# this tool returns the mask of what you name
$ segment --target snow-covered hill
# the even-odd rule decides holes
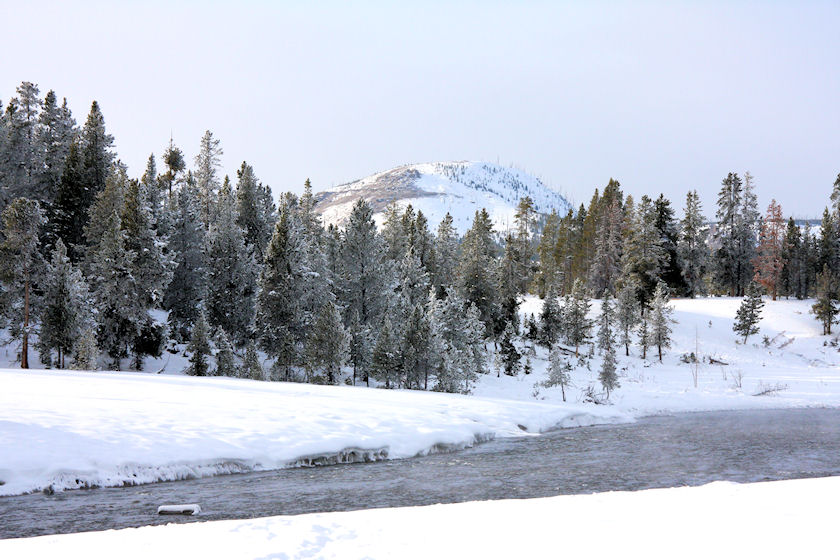
[[[530,195],[537,212],[548,215],[555,208],[562,215],[570,208],[569,203],[564,196],[548,187],[537,178],[518,169],[481,162],[462,162],[442,162],[400,166],[317,194],[317,208],[326,222],[342,226],[349,215],[353,205],[360,197],[372,204],[377,222],[381,225],[384,211],[391,202],[396,201],[402,206],[410,204],[417,210],[421,210],[427,218],[431,228],[435,228],[448,211],[453,217],[455,227],[461,235],[470,227],[475,211],[486,207],[498,231],[505,231],[513,226],[516,206],[520,199]]]

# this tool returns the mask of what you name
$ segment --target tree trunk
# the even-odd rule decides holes
[[[22,369],[29,369],[28,352],[29,322],[29,289],[30,291],[29,281],[27,280],[24,285],[24,319],[22,345],[21,366]]]

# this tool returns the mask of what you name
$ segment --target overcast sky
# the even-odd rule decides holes
[[[817,216],[826,205],[840,162],[840,2],[685,3],[437,2],[81,2],[46,3],[0,0],[0,99],[5,104],[23,79],[68,99],[78,121],[83,122],[93,98],[99,101],[121,158],[138,177],[150,152],[160,155],[171,134],[192,163],[203,130],[210,129],[222,142],[224,171],[233,175],[242,159],[252,163],[258,176],[276,190],[299,190],[307,176],[319,190],[404,163],[460,159],[497,161],[522,167],[581,203],[613,176],[633,195],[664,193],[681,209],[687,189],[697,189],[711,217],[721,180],[729,170],[754,174],[762,210],[774,196],[788,215]]]

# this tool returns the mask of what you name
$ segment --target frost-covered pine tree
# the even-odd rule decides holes
[[[44,162],[43,154],[38,141],[40,129],[39,116],[43,103],[39,96],[40,92],[37,86],[30,82],[22,82],[16,91],[17,97],[11,99],[5,115],[6,125],[5,152],[2,163],[5,187],[1,195],[4,203],[15,197],[26,197],[43,202],[46,193],[39,182],[42,177]]]
[[[98,243],[90,248],[90,287],[96,303],[99,345],[112,359],[112,367],[120,370],[120,360],[128,356],[130,348],[140,334],[141,326],[148,318],[146,307],[136,296],[137,292],[135,281],[131,273],[135,257],[134,253],[126,249],[126,233],[121,229],[119,215],[115,211],[106,221],[102,236]]]
[[[453,224],[453,218],[448,212],[438,226],[433,243],[434,261],[432,283],[436,290],[438,297],[443,297],[447,289],[455,284],[455,272],[457,267],[458,249],[458,236]]]
[[[707,234],[704,228],[705,218],[702,214],[702,209],[699,197],[695,190],[688,192],[686,198],[685,215],[681,223],[681,231],[678,246],[678,252],[682,265],[682,273],[687,289],[687,295],[691,298],[704,294],[706,290],[704,279],[709,251],[706,241]]]
[[[262,271],[259,278],[255,321],[260,347],[284,369],[286,378],[290,377],[292,366],[299,362],[306,334],[304,318],[301,312],[301,289],[306,271],[304,266],[305,256],[300,233],[300,225],[291,206],[281,207],[280,216],[268,247]]]
[[[206,306],[209,323],[216,328],[223,329],[230,337],[235,345],[242,346],[249,336],[249,329],[254,317],[254,310],[257,285],[257,268],[251,253],[247,250],[242,230],[237,223],[237,213],[235,201],[229,185],[226,181],[219,193],[215,219],[208,233],[207,268],[207,293]]]
[[[16,198],[5,209],[2,214],[3,230],[3,240],[0,246],[0,262],[6,290],[3,294],[3,316],[9,323],[9,333],[13,339],[20,339],[20,364],[24,369],[29,367],[29,342],[37,316],[37,294],[34,288],[43,272],[42,259],[39,249],[39,232],[44,223],[44,213],[37,201],[24,198]]]
[[[596,294],[602,293],[606,290],[613,292],[621,271],[622,235],[624,217],[620,199],[616,199],[611,201],[607,207],[602,210],[598,228],[595,232],[595,253],[589,268],[589,283]]]
[[[51,260],[47,265],[43,285],[43,307],[41,315],[41,323],[37,346],[41,355],[41,362],[46,365],[53,363],[51,353],[56,352],[55,366],[62,369],[66,367],[66,356],[71,353],[84,332],[94,325],[90,311],[91,302],[87,284],[84,279],[80,270],[71,264],[64,243],[59,239],[51,256]]]
[[[824,265],[821,273],[817,274],[816,289],[816,301],[810,310],[821,323],[823,327],[823,335],[831,335],[831,325],[836,322],[836,318],[839,312],[837,301],[837,276],[829,269],[827,265]]]
[[[759,243],[753,263],[755,271],[754,281],[760,284],[770,294],[772,301],[776,300],[780,289],[782,272],[784,267],[783,259],[785,226],[781,206],[773,199],[768,207],[767,214],[761,225]]]
[[[400,262],[406,252],[408,245],[408,238],[403,223],[403,217],[404,213],[399,204],[394,201],[387,206],[384,212],[384,218],[382,230],[382,236],[385,246],[385,255],[387,259],[393,262]]]
[[[39,180],[45,201],[51,203],[55,198],[71,143],[76,135],[76,124],[64,98],[63,104],[59,106],[55,92],[50,90],[45,97],[42,110],[39,117],[40,127],[38,137],[39,148],[43,162]]]
[[[371,346],[370,337],[370,330],[361,324],[357,313],[354,311],[351,316],[348,332],[348,360],[353,372],[353,384],[355,387],[357,375],[365,379],[367,386],[369,382],[368,368],[370,360],[370,350]]]
[[[201,138],[199,152],[195,159],[195,171],[194,176],[198,193],[201,220],[207,230],[213,220],[217,194],[220,185],[217,173],[223,151],[220,145],[220,141],[214,137],[211,131],[207,130]]]
[[[568,343],[575,346],[575,354],[579,357],[579,348],[589,340],[592,326],[592,321],[587,317],[591,306],[590,298],[583,283],[580,279],[576,279],[573,285],[572,291],[570,295],[566,300],[562,313],[565,335]]]
[[[363,199],[359,199],[353,207],[344,232],[340,250],[340,262],[341,276],[338,288],[338,294],[347,318],[357,313],[361,324],[375,332],[381,324],[380,320],[387,306],[387,289],[391,288],[392,279],[383,265],[384,255],[383,243],[377,232],[371,207]]]
[[[323,371],[326,375],[326,383],[335,384],[339,382],[341,367],[347,359],[348,337],[344,329],[339,311],[335,304],[327,301],[322,308],[306,340],[305,353],[305,362],[307,371],[310,377],[317,371]]]
[[[237,173],[238,180],[236,192],[238,217],[238,223],[243,230],[246,244],[254,256],[256,262],[261,264],[264,259],[267,245],[272,235],[273,227],[270,209],[267,205],[270,201],[270,191],[268,201],[265,200],[265,188],[258,181],[251,166],[244,161]]]
[[[472,226],[465,235],[461,247],[461,257],[457,275],[457,284],[462,297],[478,309],[488,336],[494,334],[499,314],[498,296],[496,288],[492,233],[493,235],[493,226],[489,215],[486,210],[476,211]]]
[[[132,180],[128,182],[122,214],[122,228],[126,234],[126,248],[135,253],[136,257],[132,264],[132,271],[138,291],[137,295],[147,307],[159,307],[162,302],[164,292],[172,276],[172,264],[163,253],[163,243],[154,230],[152,215],[146,195],[146,188],[137,181]]]
[[[386,317],[372,352],[370,369],[373,377],[380,382],[384,382],[386,389],[395,387],[398,379],[398,375],[400,368],[400,363],[397,350],[398,344],[398,340],[394,333],[394,329],[389,318]]]
[[[662,362],[662,349],[671,347],[671,336],[672,330],[671,325],[675,322],[672,318],[673,309],[669,304],[668,287],[663,283],[659,283],[656,288],[651,306],[650,318],[651,332],[651,344],[656,345],[658,350],[659,361]]]
[[[558,296],[555,288],[552,284],[548,289],[544,300],[542,306],[539,318],[539,340],[545,346],[550,348],[557,342],[562,330],[562,311],[558,303]]]
[[[572,371],[572,367],[559,345],[555,345],[551,347],[549,355],[549,362],[548,377],[543,386],[549,387],[560,386],[563,402],[567,401],[565,390],[571,383],[570,371]]]
[[[76,370],[93,371],[98,370],[98,361],[100,353],[97,343],[96,329],[91,326],[84,331],[76,343],[72,369]]]
[[[620,386],[616,371],[616,356],[614,344],[605,349],[601,366],[599,372],[599,380],[606,393],[606,398],[609,399],[611,392]]]
[[[506,325],[512,323],[514,324],[514,330],[518,335],[518,295],[524,290],[522,276],[524,271],[522,260],[518,252],[523,245],[516,240],[509,233],[506,237],[503,256],[499,261],[497,276],[498,298],[500,305],[499,321]]]
[[[478,376],[486,371],[484,343],[484,327],[478,310],[473,304],[469,304],[453,289],[445,299],[438,299],[432,290],[427,310],[429,318],[433,357],[433,365],[436,376],[434,391],[469,393]]]
[[[533,239],[537,228],[537,215],[533,201],[529,195],[519,199],[514,217],[515,236],[512,240],[516,248],[510,253],[516,260],[517,293],[525,293],[533,278],[534,270],[532,266],[532,258],[534,251]]]
[[[739,228],[741,224],[739,215],[743,198],[743,189],[740,177],[735,173],[730,172],[722,182],[722,187],[718,196],[716,216],[715,244],[717,248],[713,262],[715,282],[720,288],[727,290],[730,296],[738,296],[739,280]]]
[[[169,248],[175,264],[173,274],[164,296],[163,303],[164,307],[169,310],[169,321],[171,332],[176,338],[185,339],[189,336],[191,327],[197,319],[199,310],[206,296],[206,274],[205,231],[201,221],[199,203],[195,188],[190,182],[186,182],[177,193],[173,226],[169,241]]]
[[[638,343],[642,351],[642,360],[646,359],[647,350],[651,344],[651,331],[647,316],[643,316],[639,322],[637,334],[638,339]]]
[[[639,303],[636,297],[636,288],[628,281],[619,291],[616,303],[616,318],[619,341],[625,348],[625,355],[629,357],[629,349],[632,342],[632,336],[633,332],[640,320],[640,308]]]
[[[512,323],[508,322],[505,327],[499,345],[499,350],[505,374],[511,376],[517,375],[519,371],[520,367],[521,354],[517,349],[515,345],[515,339],[516,335]]]
[[[754,273],[753,262],[755,258],[760,220],[760,216],[753,178],[749,172],[745,172],[742,203],[736,224],[737,229],[738,259],[738,274],[739,294],[743,294],[749,284],[753,281]]]
[[[614,333],[615,327],[615,310],[613,302],[608,290],[605,289],[602,297],[601,306],[601,310],[598,321],[597,346],[603,355],[610,347],[615,347],[615,337]]]
[[[256,346],[253,342],[248,344],[242,366],[243,373],[242,377],[254,380],[265,380],[265,374],[257,352]]]
[[[209,336],[209,329],[204,312],[201,309],[191,330],[191,338],[186,350],[191,353],[189,360],[191,365],[187,369],[187,374],[197,376],[207,376],[209,373],[209,368],[208,357],[212,355]]]
[[[656,225],[656,210],[652,200],[644,195],[636,208],[632,228],[625,245],[623,256],[623,272],[625,280],[632,282],[637,288],[637,297],[645,310],[646,309],[661,275],[667,255],[662,243],[662,237]]]
[[[237,377],[237,371],[233,349],[229,338],[224,329],[219,329],[216,338],[217,351],[215,356],[216,360],[216,368],[212,374],[216,376]]]
[[[748,336],[759,333],[758,324],[761,318],[761,310],[764,305],[761,296],[761,289],[757,284],[753,283],[748,286],[745,296],[736,313],[735,322],[733,326],[733,331],[743,337],[743,344],[746,344]]]

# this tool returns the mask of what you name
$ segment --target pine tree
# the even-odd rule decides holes
[[[562,263],[558,262],[556,249],[559,241],[561,227],[560,218],[555,208],[551,213],[547,216],[540,235],[537,249],[538,259],[538,268],[536,278],[536,289],[538,297],[545,298],[549,286],[558,282],[558,275],[562,273]]]
[[[560,386],[563,402],[566,402],[565,388],[569,386],[571,382],[570,372],[572,371],[571,365],[560,347],[556,345],[551,347],[549,358],[548,378],[543,385],[546,387]]]
[[[476,211],[472,227],[465,235],[461,247],[461,259],[457,277],[458,287],[463,297],[478,309],[486,330],[487,335],[494,334],[499,312],[494,274],[494,262],[492,237],[493,227],[486,209]]]
[[[58,185],[54,203],[51,207],[51,217],[49,221],[49,231],[52,239],[62,239],[67,247],[71,262],[78,263],[82,258],[85,240],[84,229],[87,223],[89,202],[82,157],[81,144],[79,140],[74,140],[70,144]]]
[[[788,221],[783,243],[781,256],[783,265],[780,277],[780,294],[788,297],[793,296],[799,299],[803,299],[802,285],[800,281],[800,270],[802,267],[802,240],[801,231],[791,216]]]
[[[242,368],[243,369],[243,373],[242,377],[254,380],[265,380],[265,374],[257,352],[256,346],[253,342],[248,344]]]
[[[509,233],[505,240],[504,253],[499,262],[497,274],[497,297],[500,304],[499,320],[504,325],[513,324],[515,331],[518,335],[518,295],[523,290],[522,283],[523,266],[518,252],[522,246]]]
[[[599,226],[595,232],[595,253],[589,269],[589,284],[596,293],[602,293],[606,290],[613,292],[621,270],[622,231],[624,218],[620,200],[613,200],[607,207],[602,210],[599,220]]]
[[[290,368],[297,360],[303,348],[306,333],[300,305],[302,277],[305,272],[303,267],[304,249],[301,243],[300,226],[291,206],[282,209],[267,251],[263,269],[260,275],[256,307],[256,325],[260,346],[270,357],[274,357],[284,369],[287,379],[290,375]]]
[[[158,237],[153,227],[153,220],[145,189],[138,181],[133,180],[128,183],[122,215],[122,228],[126,233],[126,248],[136,254],[132,270],[138,290],[137,295],[147,307],[158,307],[163,299],[164,291],[171,278],[171,264],[164,255],[162,250],[163,242]]]
[[[152,226],[159,236],[164,236],[169,232],[164,230],[162,220],[162,215],[164,208],[161,200],[160,189],[160,185],[157,174],[157,168],[154,154],[150,154],[145,171],[140,181],[143,188],[150,214]]]
[[[715,235],[715,242],[718,247],[713,263],[715,267],[714,273],[716,284],[722,289],[727,290],[730,296],[738,295],[740,272],[739,247],[739,226],[740,222],[739,213],[742,205],[743,193],[742,182],[738,175],[730,172],[723,181],[721,190],[718,197],[718,207],[716,213],[717,221]]]
[[[115,138],[106,132],[104,119],[97,102],[93,100],[90,111],[80,136],[80,152],[82,164],[82,211],[86,220],[88,219],[87,211],[98,193],[105,187],[106,181],[111,173],[111,167],[115,157],[111,149]]]
[[[758,233],[758,227],[760,220],[760,213],[758,208],[757,197],[754,192],[753,177],[747,171],[744,176],[744,185],[742,203],[737,223],[738,257],[738,276],[739,294],[743,294],[747,286],[752,280],[754,276],[754,269],[752,264],[755,258]]]
[[[208,320],[213,327],[223,329],[238,347],[244,345],[249,335],[249,328],[254,318],[257,274],[257,268],[252,255],[246,247],[242,230],[237,223],[237,214],[235,202],[229,183],[225,183],[219,193],[216,218],[208,233],[207,268],[207,297],[206,304]]]
[[[614,345],[611,345],[605,350],[599,374],[599,380],[606,393],[606,398],[609,399],[611,392],[620,386],[616,372],[616,358]]]
[[[642,359],[645,360],[647,351],[651,344],[651,332],[647,317],[643,315],[639,324],[637,333],[638,343],[642,351]]]
[[[771,295],[771,299],[775,301],[779,292],[782,272],[784,265],[783,257],[784,247],[784,223],[781,206],[773,199],[768,207],[767,214],[761,226],[760,240],[756,256],[753,260],[753,265],[755,269],[754,281],[761,285]]]
[[[602,297],[601,310],[598,321],[599,327],[597,335],[597,348],[604,354],[611,348],[615,347],[615,337],[614,333],[615,325],[615,308],[608,290],[605,289]]]
[[[173,256],[174,270],[163,299],[163,306],[169,310],[169,322],[172,333],[178,338],[183,339],[189,336],[191,326],[196,322],[201,305],[206,296],[206,273],[205,232],[199,216],[200,209],[194,186],[186,182],[177,193],[173,227],[169,242],[169,248]]]
[[[2,202],[7,202],[16,197],[25,197],[43,203],[46,199],[45,187],[40,183],[43,175],[44,160],[39,141],[40,131],[39,116],[43,103],[39,96],[39,88],[31,82],[22,82],[16,91],[18,96],[10,100],[6,113],[6,138],[5,155],[2,162],[4,180]]]
[[[678,241],[679,237],[672,207],[670,201],[661,194],[654,202],[655,224],[661,239],[661,246],[665,257],[662,263],[661,279],[672,293],[683,293],[686,288],[683,278],[681,264],[678,253]]]
[[[434,253],[434,265],[432,283],[436,290],[438,297],[443,297],[447,289],[455,284],[455,272],[457,267],[458,251],[458,241],[457,234],[454,228],[452,217],[448,212],[438,226],[433,245]]]
[[[385,388],[388,389],[395,385],[398,378],[398,373],[400,365],[396,349],[399,343],[393,333],[393,328],[390,320],[386,317],[374,347],[371,359],[371,373],[376,380],[385,383]]]
[[[514,217],[515,221],[515,249],[512,253],[516,258],[517,292],[521,294],[526,292],[533,279],[532,257],[534,252],[533,239],[537,226],[537,218],[534,203],[530,196],[525,196],[518,201]]]
[[[207,376],[209,372],[208,356],[212,355],[209,337],[209,328],[203,310],[200,310],[191,331],[191,338],[186,350],[191,353],[190,360],[190,365],[187,370],[187,374],[197,376]]]
[[[201,138],[199,152],[195,159],[196,170],[194,174],[198,193],[201,220],[207,230],[213,220],[217,194],[220,185],[217,175],[217,171],[223,151],[220,145],[220,141],[214,137],[211,131],[207,130]]]
[[[733,326],[733,331],[743,337],[743,343],[746,344],[748,336],[759,333],[758,324],[761,318],[761,310],[764,304],[761,298],[760,288],[754,283],[749,285],[746,293],[739,308],[736,313],[736,320]]]
[[[433,389],[437,391],[469,393],[479,374],[485,373],[484,328],[479,312],[475,305],[467,303],[454,289],[444,300],[438,299],[432,291],[427,310],[429,318],[432,347],[433,366],[436,373],[436,382]]]
[[[517,375],[519,371],[521,356],[514,343],[515,333],[512,323],[508,322],[505,327],[502,336],[499,347],[505,374],[511,376]]]
[[[43,310],[41,316],[41,325],[37,344],[43,364],[51,364],[51,351],[55,351],[57,355],[55,365],[62,369],[66,367],[66,357],[77,344],[84,332],[93,326],[92,318],[89,311],[90,297],[87,284],[78,269],[71,264],[64,243],[59,239],[53,252],[51,260],[47,265],[43,289]]]
[[[20,365],[25,369],[29,367],[29,341],[37,315],[37,293],[33,288],[38,284],[42,271],[42,259],[39,249],[39,231],[44,223],[44,214],[38,202],[24,198],[16,198],[5,209],[2,214],[3,228],[3,241],[0,247],[0,261],[6,288],[3,305],[5,318],[10,322],[9,332],[12,337],[21,341]]]
[[[268,201],[265,200],[266,196],[265,188],[258,181],[251,166],[244,161],[237,173],[238,181],[236,190],[238,218],[238,222],[243,231],[246,244],[254,256],[256,262],[260,264],[264,260],[268,243],[271,238],[273,229],[273,218],[270,207],[266,208],[267,203],[271,203],[270,190],[268,196]]]
[[[824,265],[821,273],[817,274],[816,299],[815,303],[810,310],[821,323],[823,327],[823,335],[831,335],[831,325],[836,322],[836,318],[840,310],[837,303],[837,277],[835,273],[829,269],[827,265]]]
[[[668,288],[662,283],[657,285],[651,307],[650,319],[651,329],[651,343],[657,346],[659,359],[662,363],[662,349],[671,347],[671,335],[672,331],[671,324],[675,323],[672,317],[673,309],[669,304]]]
[[[833,271],[840,270],[840,238],[838,232],[839,226],[834,215],[829,212],[828,208],[824,208],[818,243],[818,250],[816,266],[819,271],[824,265]]]
[[[550,287],[543,302],[542,308],[540,313],[539,334],[539,339],[542,344],[547,347],[552,347],[559,338],[562,328],[562,311],[557,303],[558,297],[554,288]]]
[[[163,161],[167,171],[162,175],[161,180],[168,190],[168,198],[172,202],[174,187],[181,183],[182,178],[181,175],[186,168],[186,163],[183,156],[183,152],[175,144],[171,136],[169,144],[163,153]]]
[[[565,329],[566,338],[568,343],[575,346],[575,355],[579,357],[579,348],[589,340],[592,326],[592,321],[587,317],[591,306],[590,300],[582,281],[578,278],[574,283],[570,297],[566,300],[562,314],[563,320],[565,324]]]
[[[620,339],[619,342],[625,346],[625,355],[629,357],[629,349],[632,342],[632,333],[640,321],[640,309],[638,301],[636,298],[636,289],[631,283],[626,283],[621,289],[618,294],[616,305],[616,315],[618,331]]]
[[[326,373],[328,384],[336,384],[339,380],[340,370],[345,361],[348,348],[348,337],[343,327],[339,311],[333,302],[327,302],[322,308],[312,329],[307,337],[305,352],[307,369],[310,374],[320,369]]]
[[[137,292],[135,281],[131,273],[134,253],[126,249],[126,234],[120,227],[120,220],[117,213],[113,212],[106,222],[102,235],[96,244],[91,246],[90,259],[90,277],[91,290],[96,302],[99,346],[112,358],[112,366],[116,369],[120,369],[120,360],[128,356],[131,345],[138,337],[141,331],[141,326],[148,316],[145,306],[136,296]]]
[[[216,376],[237,377],[237,369],[235,363],[234,352],[228,336],[224,329],[219,329],[216,339],[217,352],[216,353],[216,368],[213,374]]]
[[[68,107],[66,99],[60,107],[55,94],[51,89],[45,97],[42,111],[39,118],[40,122],[40,128],[38,142],[43,162],[43,167],[39,181],[42,187],[45,201],[50,204],[54,201],[63,172],[70,145],[76,134],[75,128],[76,124]]]
[[[623,272],[625,280],[631,282],[637,289],[637,298],[642,306],[642,310],[646,309],[661,275],[667,254],[662,245],[662,237],[656,226],[656,210],[654,204],[647,196],[643,196],[637,208],[631,232],[627,239],[624,254]]]
[[[96,331],[95,327],[88,327],[82,334],[75,346],[75,352],[72,367],[72,369],[77,370],[94,371],[98,369],[98,361],[100,352],[97,343]]]
[[[392,201],[386,208],[384,212],[384,218],[382,230],[382,235],[385,246],[385,255],[387,259],[393,262],[398,262],[403,258],[408,246],[408,239],[403,222],[403,217],[404,213],[398,203]]]
[[[679,258],[682,263],[682,275],[686,286],[687,294],[692,299],[707,292],[704,279],[709,251],[706,241],[707,235],[703,227],[705,220],[699,198],[696,191],[689,191],[686,197],[685,216],[681,223],[681,232],[677,249]]]
[[[370,358],[370,330],[362,325],[359,319],[358,314],[354,311],[351,316],[349,328],[349,338],[348,359],[353,371],[353,385],[356,386],[356,379],[358,375],[362,375],[364,379],[368,380],[368,369]]]

